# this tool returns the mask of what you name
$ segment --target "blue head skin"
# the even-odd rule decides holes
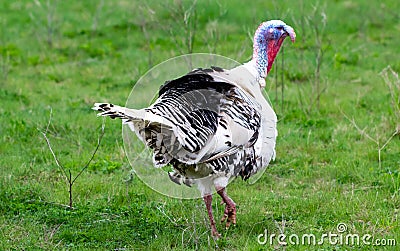
[[[289,36],[294,43],[296,35],[293,28],[287,25],[281,20],[270,20],[261,24],[256,31],[254,36],[253,49],[253,60],[255,60],[257,70],[261,78],[265,78],[270,70],[277,54],[285,38]]]

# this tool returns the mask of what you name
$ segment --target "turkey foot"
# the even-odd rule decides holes
[[[224,187],[222,188],[217,188],[217,192],[221,197],[225,206],[224,214],[222,218],[221,219],[221,223],[223,223],[226,219],[226,228],[227,230],[230,226],[232,222],[233,225],[236,225],[236,205],[232,199],[227,195],[226,190]]]
[[[236,225],[236,207],[235,203],[230,204],[226,204],[225,207],[224,214],[222,218],[221,219],[221,223],[223,223],[226,219],[226,229],[228,229],[229,228],[231,223],[234,225]]]
[[[212,232],[212,237],[217,240],[218,239],[221,237],[221,234],[219,234],[215,226],[213,228],[212,226],[211,234]]]

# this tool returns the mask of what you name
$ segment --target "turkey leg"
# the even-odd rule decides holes
[[[212,196],[210,193],[209,195],[205,195],[203,198],[206,205],[207,212],[210,220],[211,228],[211,232],[213,237],[217,239],[221,236],[218,232],[216,228],[216,224],[212,211]]]
[[[225,206],[224,214],[221,220],[221,223],[225,221],[226,219],[226,229],[229,228],[231,223],[234,225],[236,225],[236,205],[234,202],[227,194],[225,187],[220,187],[222,188],[216,187],[217,191],[217,192],[221,197]]]

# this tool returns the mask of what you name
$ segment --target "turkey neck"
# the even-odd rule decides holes
[[[261,78],[265,79],[267,75],[268,71],[267,72],[268,66],[268,57],[267,50],[268,52],[267,44],[263,43],[259,43],[255,37],[254,40],[253,58],[252,60],[255,65],[256,70],[257,68],[258,76]]]

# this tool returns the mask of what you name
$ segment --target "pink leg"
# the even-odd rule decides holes
[[[236,205],[234,202],[227,194],[225,187],[216,187],[217,191],[217,192],[221,197],[224,203],[226,204],[224,212],[224,215],[221,220],[221,223],[225,221],[226,219],[226,228],[230,228],[229,227],[231,223],[234,225],[236,224]]]
[[[221,236],[218,232],[216,228],[216,225],[212,211],[212,196],[211,194],[209,195],[205,195],[203,198],[206,205],[206,207],[210,221],[211,227],[211,232],[213,237],[217,239]]]

